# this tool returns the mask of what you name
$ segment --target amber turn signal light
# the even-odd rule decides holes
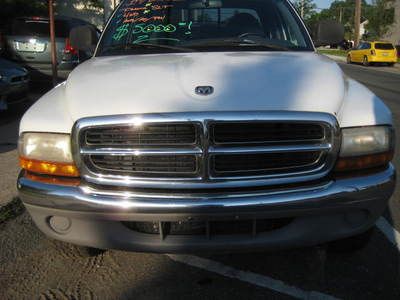
[[[25,172],[25,177],[33,181],[49,184],[53,184],[67,186],[79,186],[81,181],[81,179],[80,178],[72,177],[60,177],[56,176],[40,175],[28,172]]]
[[[72,177],[80,177],[79,171],[74,164],[62,163],[42,161],[24,158],[25,157],[20,157],[20,164],[21,168],[33,173],[51,175],[57,176]]]
[[[355,157],[351,157],[339,158],[336,164],[335,169],[336,172],[353,171],[361,170],[362,169],[366,169],[383,166],[387,164],[392,160],[393,156],[393,152],[386,152],[384,153],[374,154]]]

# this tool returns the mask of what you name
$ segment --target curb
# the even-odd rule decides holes
[[[333,55],[327,54],[322,54],[325,56],[333,60],[340,62],[346,62],[346,57]]]

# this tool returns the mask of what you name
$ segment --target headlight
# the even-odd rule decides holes
[[[384,126],[373,126],[369,127],[365,127],[342,129],[342,142],[340,154],[341,157],[357,156],[378,153],[386,152],[391,150],[391,142],[392,138],[391,135],[392,131],[391,128]]]
[[[370,126],[366,127],[359,127],[342,129],[342,139],[341,148],[338,161],[336,167],[336,171],[356,170],[383,166],[390,162],[393,157],[394,147],[394,135],[393,128],[388,126]]]
[[[73,161],[71,150],[71,139],[70,135],[66,134],[42,133],[23,133],[20,138],[18,145],[21,167],[24,169],[35,173],[53,175],[72,177],[78,177],[79,173]]]

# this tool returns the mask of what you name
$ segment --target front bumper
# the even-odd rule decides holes
[[[19,194],[37,226],[46,234],[53,238],[76,244],[106,249],[110,248],[135,251],[171,253],[237,251],[251,251],[263,249],[275,249],[314,245],[358,234],[370,228],[384,211],[395,186],[395,170],[391,164],[387,169],[373,174],[358,177],[333,180],[313,186],[250,192],[193,194],[154,194],[101,189],[83,185],[75,187],[42,183],[28,179],[22,173],[18,181]],[[123,225],[123,222],[188,222],[231,220],[275,219],[292,218],[291,222],[278,229],[256,234],[188,235],[159,235],[135,231]]]

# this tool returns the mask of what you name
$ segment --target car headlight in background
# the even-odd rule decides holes
[[[73,160],[71,150],[71,138],[69,134],[41,133],[23,133],[20,137],[18,145],[21,167],[26,170],[34,173],[70,177],[79,177],[79,172]]]
[[[340,171],[358,170],[383,166],[387,164],[392,160],[394,152],[394,131],[392,127],[388,126],[369,126],[363,127],[346,128],[342,129],[342,141],[339,156],[335,170]]]

